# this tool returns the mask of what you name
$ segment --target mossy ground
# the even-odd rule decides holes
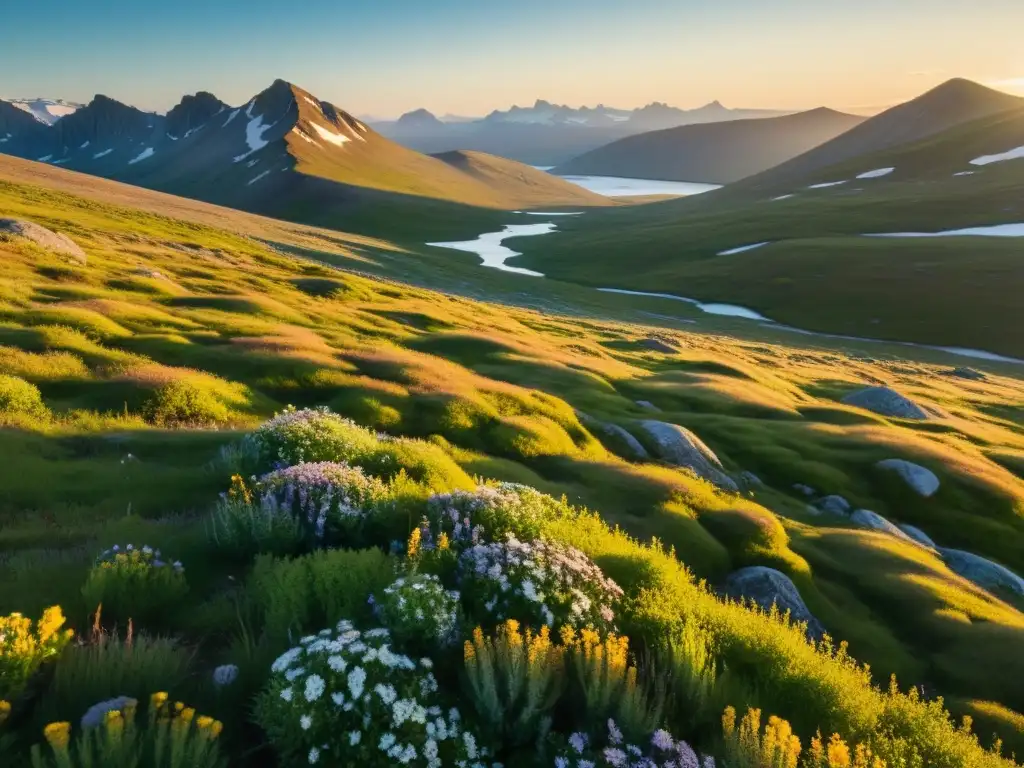
[[[0,183],[0,208],[72,235],[89,254],[86,267],[11,240],[0,243],[0,372],[39,387],[46,412],[4,411],[0,442],[0,610],[30,613],[60,602],[82,627],[86,612],[78,590],[94,554],[115,542],[145,541],[189,560],[192,593],[199,601],[185,631],[202,638],[226,631],[232,567],[214,557],[201,520],[227,481],[214,462],[221,447],[285,405],[326,405],[369,426],[430,441],[436,449],[411,458],[436,489],[470,484],[472,476],[520,481],[588,507],[641,542],[656,538],[699,578],[716,584],[735,567],[762,563],[790,573],[815,615],[884,681],[888,674],[971,704],[986,725],[1014,738],[1024,709],[1023,605],[985,592],[950,572],[937,557],[918,547],[809,513],[790,486],[802,482],[923,530],[944,546],[968,549],[1024,572],[1023,384],[997,365],[983,382],[948,377],[928,352],[919,361],[896,358],[880,347],[874,358],[794,343],[767,330],[758,337],[685,329],[671,317],[661,323],[627,299],[484,272],[466,260],[413,255],[384,243],[226,213],[219,227],[208,205],[176,202],[161,216],[158,198],[100,200],[17,182]],[[581,413],[642,435],[637,420],[652,417],[688,426],[717,452],[729,470],[754,471],[767,486],[746,495],[726,495],[684,472],[656,463],[634,463],[615,454],[621,446],[587,427]],[[658,609],[697,613],[741,646],[794,642],[789,634],[766,640],[769,624],[708,597],[684,608],[693,594],[680,586],[679,602]],[[942,415],[925,423],[890,420],[839,404],[842,394],[866,383],[887,383]],[[625,540],[582,528],[562,533],[593,553],[613,577],[638,589],[651,579],[650,567]],[[894,456],[928,465],[943,481],[938,495],[922,500],[873,465]],[[654,334],[673,343],[678,353],[653,352],[641,342]],[[333,264],[406,279],[395,283],[337,269]],[[809,663],[799,679],[807,686],[819,669]],[[654,416],[635,401],[648,400],[662,411]]]

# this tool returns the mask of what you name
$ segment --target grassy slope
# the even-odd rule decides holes
[[[1018,298],[1024,287],[1024,268],[1017,239],[867,239],[860,235],[873,232],[928,231],[1024,221],[1024,204],[1019,195],[1024,163],[1018,160],[974,168],[968,161],[981,155],[1002,152],[1024,143],[1024,111],[1018,110],[984,118],[914,144],[873,154],[781,184],[754,178],[701,197],[573,218],[562,225],[563,233],[516,245],[526,255],[515,262],[556,277],[593,285],[663,292],[748,305],[779,322],[822,331],[985,349],[1024,357],[1024,340],[1018,331]],[[767,240],[773,245],[736,255],[716,256],[720,251]],[[890,176],[859,181],[852,177],[875,168],[896,167]],[[810,184],[848,179],[844,186],[810,190]],[[953,177],[955,171],[974,169],[973,176]],[[579,266],[580,253],[586,253],[586,268]]]
[[[787,491],[795,481],[845,495],[861,506],[919,525],[944,545],[966,547],[1023,570],[1024,481],[1012,472],[1024,450],[1023,387],[1018,380],[998,377],[979,383],[950,379],[928,364],[876,361],[774,343],[659,329],[600,318],[625,312],[622,305],[590,306],[576,301],[585,291],[544,294],[544,285],[499,274],[493,285],[537,286],[546,312],[489,304],[361,277],[269,250],[263,239],[349,266],[385,264],[398,253],[384,245],[141,192],[138,209],[14,182],[0,184],[2,208],[71,234],[89,253],[89,266],[76,268],[27,246],[2,241],[0,369],[36,383],[58,419],[47,426],[0,431],[5,461],[0,472],[4,589],[0,610],[33,611],[55,600],[74,605],[81,573],[96,548],[127,536],[203,551],[201,527],[195,519],[225,482],[205,467],[229,436],[215,431],[157,431],[140,417],[158,386],[184,379],[228,410],[228,425],[251,425],[284,404],[326,404],[362,422],[397,433],[434,438],[470,474],[520,481],[589,505],[642,540],[657,535],[698,575],[715,582],[740,565],[765,564],[790,572],[819,618],[882,678],[890,671],[968,700],[993,701],[1024,711],[1018,686],[1024,614],[964,581],[920,549],[810,516]],[[654,401],[665,419],[692,427],[734,468],[751,469],[771,486],[747,498],[721,495],[692,477],[664,466],[626,463],[581,423],[575,409],[636,431],[636,420],[648,417],[636,399]],[[840,394],[866,380],[890,383],[949,414],[927,425],[894,423],[837,404]],[[944,485],[937,497],[923,502],[872,468],[875,461],[897,455],[920,461],[938,472]],[[651,353],[639,342],[656,332],[680,346],[678,355]],[[45,184],[73,188],[82,178],[48,169]],[[745,632],[735,614],[718,613],[725,634]],[[225,576],[212,564],[200,578],[211,591]],[[459,287],[471,272],[452,260],[447,274]],[[175,219],[152,212],[164,203]],[[124,188],[109,183],[111,198]]]
[[[598,175],[726,184],[733,182],[776,166],[837,136],[863,122],[865,118],[823,108],[788,116],[691,125],[627,137],[587,153],[555,168],[555,174]]]

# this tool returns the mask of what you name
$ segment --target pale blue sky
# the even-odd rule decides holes
[[[658,99],[686,107],[718,99],[729,105],[751,107],[882,106],[908,98],[954,75],[1003,85],[1024,95],[1024,3],[1019,0],[664,0],[294,0],[250,0],[246,3],[203,0],[141,3],[136,0],[16,0],[3,10],[5,31],[0,49],[0,97],[48,96],[85,101],[98,91],[147,109],[166,110],[184,93],[205,89],[236,105],[281,76],[353,112],[389,116],[422,106],[438,113],[478,114],[539,98],[575,105],[603,103],[631,108]]]

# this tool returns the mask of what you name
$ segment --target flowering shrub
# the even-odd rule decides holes
[[[18,613],[0,617],[0,700],[12,700],[20,696],[30,679],[47,659],[58,656],[73,636],[72,630],[62,630],[65,618],[59,606],[46,609],[34,628],[31,620]],[[5,711],[9,712],[9,704]]]
[[[386,588],[379,597],[375,595],[370,598],[377,617],[401,646],[417,648],[424,651],[451,645],[458,640],[458,624],[459,593],[445,590],[437,576],[426,574],[413,574],[407,577],[400,578]]]
[[[464,761],[461,765],[481,766],[486,754],[471,731],[463,729],[458,710],[441,711],[438,687],[429,658],[417,661],[391,651],[388,630],[356,631],[349,621],[341,621],[334,630],[328,629],[306,638],[273,662],[269,686],[258,702],[257,717],[286,764],[319,764],[327,766],[392,766],[396,764],[434,767]]]
[[[544,737],[551,725],[550,712],[558,701],[563,687],[565,663],[563,650],[551,643],[549,629],[545,626],[535,635],[529,628],[522,633],[516,620],[509,620],[500,626],[494,638],[486,637],[478,626],[474,631],[472,641],[464,643],[464,661],[468,695],[480,719],[507,744],[539,743]]]
[[[260,496],[260,504],[266,515],[289,517],[297,521],[304,538],[313,545],[345,544],[350,545],[361,543],[367,535],[367,522],[389,497],[386,485],[376,478],[367,477],[361,469],[341,463],[321,462],[301,464],[272,472],[257,480],[256,489]]]
[[[428,526],[423,547],[430,548],[442,534],[447,537],[453,549],[459,550],[486,541],[502,540],[509,534],[526,541],[539,538],[543,522],[565,513],[566,505],[528,486],[511,483],[501,483],[494,485],[482,485],[472,492],[457,490],[451,493],[436,494],[429,499],[426,518]]]
[[[94,609],[102,605],[104,615],[122,621],[132,619],[143,624],[154,623],[166,618],[168,612],[178,606],[188,590],[183,567],[179,560],[169,563],[162,559],[160,551],[147,546],[137,548],[130,544],[122,549],[118,544],[99,555],[82,590],[88,609]]]
[[[288,555],[296,553],[302,546],[303,530],[299,520],[276,503],[258,503],[242,477],[236,474],[231,477],[231,488],[220,499],[211,517],[210,524],[210,537],[217,547],[229,555],[245,561],[258,554]]]
[[[226,764],[216,741],[224,726],[212,717],[199,715],[181,702],[169,703],[166,692],[151,696],[146,723],[139,725],[136,718],[137,700],[123,697],[96,705],[83,719],[81,732],[72,743],[72,725],[65,721],[49,723],[43,730],[47,745],[35,745],[32,749],[32,768],[90,768],[97,765],[106,768],[220,768]]]
[[[372,431],[360,426],[353,421],[334,413],[325,407],[298,410],[289,405],[284,411],[263,424],[247,437],[247,441],[258,455],[262,466],[279,468],[309,462],[345,461],[354,463],[357,459],[374,451],[378,443],[378,436]]]
[[[627,743],[615,720],[609,719],[607,723],[607,733],[601,743],[582,732],[573,733],[556,756],[554,762],[555,768],[715,768],[715,760],[708,755],[701,761],[691,747],[684,740],[677,741],[665,730],[657,730],[643,746]]]
[[[4,374],[0,374],[0,417],[6,414],[22,414],[34,417],[45,417],[48,412],[40,394],[40,390],[33,384],[18,377]]]
[[[464,601],[475,617],[497,622],[511,617],[533,627],[592,627],[604,633],[614,627],[614,606],[623,594],[623,590],[580,551],[562,544],[540,540],[525,544],[510,535],[505,541],[476,545],[465,550],[460,557],[459,574]]]

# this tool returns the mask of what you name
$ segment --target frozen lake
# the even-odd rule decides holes
[[[620,177],[567,175],[558,177],[598,194],[610,197],[651,196],[655,195],[674,196],[689,196],[719,189],[720,185],[697,183],[627,178]],[[540,170],[549,171],[550,167],[536,166]]]

